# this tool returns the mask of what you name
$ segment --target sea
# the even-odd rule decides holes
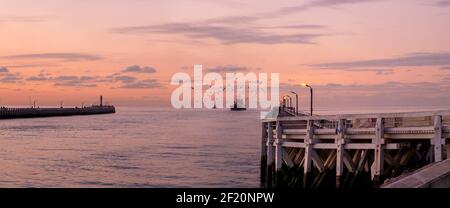
[[[198,110],[190,109],[178,110],[167,108],[117,107],[117,114],[82,116],[0,120],[0,187],[94,187],[99,188],[108,187],[139,188],[143,187],[158,188],[193,187],[213,188],[218,187],[259,187],[259,171],[261,140],[260,111],[256,110],[234,112],[227,109],[206,109]],[[423,111],[428,110],[449,110],[444,105],[433,107],[378,107],[338,109],[326,108],[318,108],[315,113],[320,114]]]

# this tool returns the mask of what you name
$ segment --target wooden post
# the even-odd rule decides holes
[[[312,164],[311,154],[312,156],[312,150],[314,131],[314,120],[308,120],[307,125],[307,130],[306,135],[304,141],[305,145],[305,149],[304,164],[303,163],[304,169],[304,173],[303,184],[304,188],[308,187],[308,176],[310,173]]]
[[[267,155],[266,182],[266,187],[270,188],[271,186],[272,188],[273,178],[273,172],[274,156],[274,152],[273,141],[274,143],[273,134],[273,126],[271,122],[269,122],[267,123],[268,127],[268,131],[267,148]]]
[[[443,144],[442,140],[442,116],[438,115],[437,114],[434,118],[434,135],[431,141],[432,147],[433,145],[434,158],[434,162],[438,162],[442,161],[442,148]]]
[[[280,120],[279,122],[278,120],[276,124],[276,128],[277,136],[275,142],[275,178],[276,186],[278,187],[282,185],[282,178],[281,171],[283,159],[283,152],[281,144],[282,136],[282,128]]]
[[[336,146],[337,144],[336,159],[336,188],[342,187],[341,186],[341,177],[343,173],[344,167],[344,160],[343,162],[345,139],[345,121],[344,119],[340,119],[338,123],[338,127],[336,130],[337,135],[335,140]]]
[[[264,187],[265,185],[265,181],[267,180],[266,176],[267,162],[267,151],[268,129],[269,124],[264,122],[262,123],[262,127],[261,148],[261,152],[260,171],[260,181],[261,187]]]
[[[381,181],[381,176],[383,172],[384,156],[384,119],[382,118],[377,118],[375,129],[376,129],[376,134],[375,139],[372,140],[372,143],[375,144],[374,155],[374,161],[372,165],[371,172],[373,182],[376,187],[380,185]]]

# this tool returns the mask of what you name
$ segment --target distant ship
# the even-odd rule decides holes
[[[239,102],[235,101],[233,106],[230,107],[231,111],[243,111],[248,110],[244,107],[238,107],[240,106],[244,106],[242,105],[240,105],[238,106],[238,103]],[[242,100],[239,100],[241,104],[242,104]]]

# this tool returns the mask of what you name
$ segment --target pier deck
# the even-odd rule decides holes
[[[450,111],[435,111],[431,112],[395,113],[365,114],[336,115],[328,116],[285,116],[274,119],[262,120],[261,178],[262,186],[267,187],[281,186],[296,187],[365,187],[369,186],[378,187],[386,179],[398,176],[404,172],[416,169],[428,164],[441,161],[445,159],[446,144],[450,138]]]

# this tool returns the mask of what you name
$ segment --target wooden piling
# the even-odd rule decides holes
[[[281,186],[282,182],[282,178],[281,171],[283,160],[283,152],[281,144],[283,130],[282,129],[281,122],[276,122],[276,130],[275,149],[275,177],[276,185],[277,187]]]
[[[375,145],[374,154],[374,161],[372,165],[371,172],[373,181],[375,186],[379,186],[382,179],[381,177],[383,172],[384,158],[384,119],[382,118],[377,118],[376,122],[375,131],[375,138],[371,141],[373,142],[371,143]]]
[[[306,135],[304,139],[305,149],[304,162],[303,164],[304,168],[304,172],[303,187],[306,188],[308,187],[308,178],[310,174],[311,170],[312,162],[311,156],[312,154],[312,150],[314,131],[314,120],[308,120],[307,123],[307,128]]]
[[[266,123],[263,123],[262,127],[261,131],[262,129],[261,135],[262,133],[261,140],[261,151],[260,170],[260,182],[262,187],[266,186],[265,185],[265,182],[267,179],[266,171],[267,167],[267,152],[268,130],[267,126],[270,124]]]
[[[345,120],[341,119],[340,118],[338,125],[338,127],[336,131],[337,135],[335,140],[336,148],[336,188],[340,188],[341,177],[343,173],[344,167],[343,157],[345,149],[344,150],[345,140]]]
[[[434,157],[434,162],[438,162],[442,161],[442,147],[444,142],[445,144],[445,138],[443,142],[442,133],[442,116],[438,115],[437,114],[434,118],[434,135],[431,141],[432,147],[433,145]]]
[[[272,188],[273,179],[273,175],[274,155],[274,149],[273,144],[274,140],[273,135],[273,125],[270,121],[267,125],[268,125],[268,137],[266,147],[267,145],[267,155],[266,174],[266,187],[270,188],[271,186]]]

